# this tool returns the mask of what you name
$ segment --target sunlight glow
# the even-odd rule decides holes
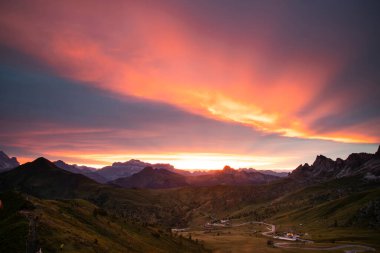
[[[92,165],[97,168],[102,167],[116,161],[127,161],[131,159],[137,159],[154,164],[155,163],[169,163],[178,169],[191,170],[220,170],[227,165],[235,169],[242,168],[258,168],[270,166],[272,167],[290,157],[277,157],[255,156],[247,156],[231,154],[209,153],[179,153],[177,154],[88,154],[80,155],[80,158],[84,160],[98,161],[99,163],[94,162]],[[84,164],[88,165],[90,164],[86,163]]]

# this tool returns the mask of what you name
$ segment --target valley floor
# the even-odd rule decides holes
[[[220,224],[213,226],[207,223],[207,228],[205,227],[192,228],[186,231],[178,232],[181,236],[195,240],[197,240],[204,244],[206,248],[211,250],[216,253],[253,252],[271,253],[272,252],[296,253],[311,252],[322,252],[329,253],[348,252],[352,253],[363,252],[376,252],[376,249],[366,245],[337,243],[315,243],[310,240],[305,240],[302,242],[291,242],[272,238],[275,230],[275,225],[259,222],[236,222],[226,226]]]

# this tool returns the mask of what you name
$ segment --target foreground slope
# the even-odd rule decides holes
[[[0,240],[0,252],[37,252],[40,248],[45,252],[165,252],[205,252],[203,246],[187,239],[173,237],[170,232],[146,224],[142,226],[120,217],[115,216],[87,201],[78,199],[64,200],[44,200],[29,196],[28,197],[12,192],[8,192],[0,194],[6,205],[4,209],[0,210],[1,224],[0,232],[2,236]],[[31,234],[33,230],[35,235]]]

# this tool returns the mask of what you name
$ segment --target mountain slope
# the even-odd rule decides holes
[[[0,210],[0,252],[24,253],[26,249],[25,241],[27,241],[28,248],[27,252],[36,252],[41,248],[43,252],[89,252],[93,253],[100,252],[205,252],[204,248],[199,244],[187,239],[173,237],[170,232],[152,226],[133,223],[124,218],[111,215],[105,210],[87,201],[78,199],[66,200],[44,200],[12,192],[0,193],[0,197],[6,204],[4,209]],[[32,225],[35,236],[27,235]]]
[[[89,189],[97,187],[97,183],[80,174],[74,174],[59,168],[49,161],[44,158],[39,158],[34,161],[24,164],[12,170],[0,174],[0,191],[12,189],[27,193],[35,196],[47,198],[51,197],[56,198],[66,198],[75,197],[74,191],[75,192],[80,189]]]
[[[287,177],[289,173],[290,172],[281,172],[270,170],[259,170],[251,168],[242,168],[240,169],[239,170],[239,171],[254,172],[258,172],[263,174],[268,175],[279,177]]]
[[[169,226],[176,222],[173,217],[171,211],[165,203],[160,203],[150,191],[141,190],[125,189],[109,185],[100,184],[80,174],[76,174],[63,170],[59,168],[49,161],[43,158],[39,158],[32,162],[24,164],[10,171],[6,172],[0,174],[0,192],[11,190],[17,191],[43,199],[83,199],[89,201],[98,206],[106,209],[115,215],[124,217],[137,222],[148,222],[152,224],[157,224]]]
[[[211,172],[206,175],[195,176],[188,178],[189,184],[195,186],[201,186],[224,185],[242,185],[257,184],[268,183],[276,180],[280,178],[278,177],[264,174],[255,171],[235,170],[227,166],[221,171]]]
[[[25,243],[28,232],[28,222],[27,218],[19,213],[20,210],[30,210],[31,206],[29,202],[19,194],[16,194],[12,192],[7,192],[1,193],[0,191],[0,199],[3,203],[4,207],[0,208],[0,252],[26,252],[26,245]]]
[[[112,182],[112,183],[120,186],[126,188],[144,188],[157,189],[172,188],[188,186],[188,184],[185,177],[179,174],[169,171],[165,169],[155,169],[151,167],[146,167],[141,171],[129,177],[124,178],[120,178]]]

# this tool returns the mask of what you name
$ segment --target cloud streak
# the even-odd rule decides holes
[[[242,1],[233,6],[230,2],[209,2],[198,6],[185,1],[171,2],[118,2],[106,6],[101,2],[82,2],[48,3],[38,1],[24,4],[8,3],[2,9],[1,28],[9,33],[3,33],[2,41],[9,46],[16,47],[50,65],[60,75],[93,85],[112,92],[168,102],[191,112],[216,119],[243,123],[264,131],[292,136],[333,139],[357,142],[380,142],[378,135],[359,135],[350,131],[337,131],[333,128],[322,131],[314,128],[316,123],[333,114],[337,114],[364,101],[371,93],[366,91],[358,97],[356,91],[359,86],[377,87],[378,74],[373,71],[357,74],[351,84],[344,81],[351,76],[347,68],[362,68],[354,59],[362,57],[360,50],[367,46],[374,50],[374,56],[380,52],[374,41],[379,42],[378,36],[368,33],[380,24],[367,2],[362,8],[362,13],[357,14],[355,5],[351,3],[343,9],[338,4],[304,3],[292,4],[293,8],[272,2],[261,4]],[[364,120],[380,116],[376,113],[368,117],[352,118],[350,124],[360,124]],[[297,111],[313,111],[312,117],[302,117]],[[378,66],[378,61],[364,67]],[[350,103],[352,96],[357,96],[355,103]],[[267,15],[259,14],[265,9]],[[368,105],[373,109],[377,103]],[[335,98],[339,93],[344,97]],[[326,11],[326,7],[336,11]]]

